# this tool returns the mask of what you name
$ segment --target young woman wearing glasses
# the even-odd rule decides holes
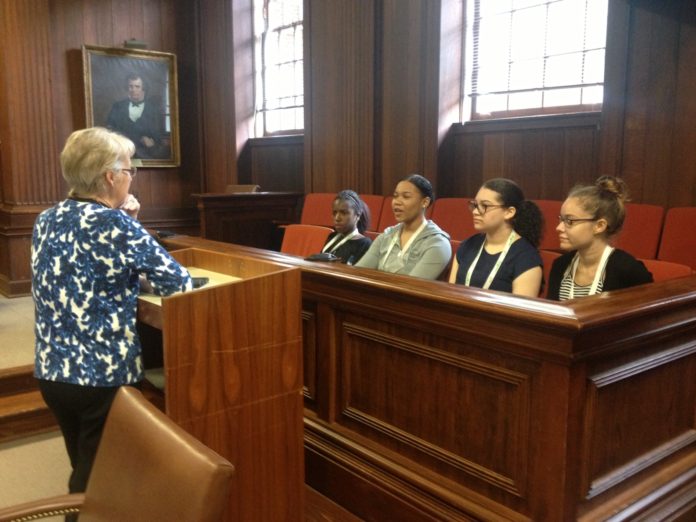
[[[626,186],[621,179],[603,175],[592,185],[574,187],[563,204],[557,229],[561,248],[568,252],[554,261],[549,278],[548,299],[565,300],[633,286],[654,281],[652,275],[642,263],[626,252],[611,247],[610,240],[622,227],[625,216]]]
[[[543,218],[540,210],[533,202],[526,200],[518,185],[509,179],[497,178],[488,181],[481,187],[474,200],[470,201],[469,207],[473,215],[474,226],[480,233],[473,236],[460,245],[455,257],[449,282],[487,289],[498,290],[531,297],[538,296],[542,281],[542,261],[537,249],[541,236]]]

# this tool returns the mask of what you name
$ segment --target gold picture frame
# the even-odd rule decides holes
[[[111,48],[89,45],[82,46],[86,120],[87,127],[100,126],[110,128],[130,138],[136,145],[135,159],[144,167],[176,167],[180,165],[179,121],[176,56],[171,53],[124,48]]]

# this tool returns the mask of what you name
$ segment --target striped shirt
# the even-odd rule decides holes
[[[561,282],[559,292],[559,300],[570,300],[571,287],[572,285],[573,293],[573,298],[588,297],[592,284],[583,286],[574,283],[572,279],[572,272],[568,269]],[[603,288],[604,278],[603,276],[598,283],[596,294],[600,294]]]

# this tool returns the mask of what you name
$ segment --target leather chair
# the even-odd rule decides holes
[[[80,522],[109,522],[118,521],[141,522],[218,522],[228,501],[230,484],[234,468],[229,462],[189,434],[146,400],[138,390],[124,386],[118,391],[107,419],[101,441],[85,493],[64,495],[0,509],[0,521],[29,520],[78,512]]]

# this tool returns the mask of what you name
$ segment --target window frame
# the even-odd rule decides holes
[[[606,24],[604,46],[600,48],[585,46],[574,53],[585,53],[595,50],[603,50],[604,62],[602,82],[591,82],[548,86],[544,86],[544,77],[541,78],[541,85],[525,89],[512,89],[482,93],[474,91],[474,86],[478,91],[478,75],[481,67],[473,67],[478,58],[475,54],[478,48],[478,35],[480,19],[479,4],[485,0],[466,0],[463,16],[464,17],[462,30],[464,31],[462,61],[463,80],[461,86],[460,121],[464,124],[470,122],[517,118],[531,118],[560,115],[571,115],[581,113],[601,113],[604,102],[607,76],[606,72],[609,12],[611,8],[611,0],[607,0],[606,11]],[[602,102],[596,103],[543,106],[544,93],[562,89],[595,87],[602,86]],[[502,94],[508,96],[505,110],[482,113],[476,112],[477,99],[483,94]],[[542,102],[541,106],[517,109],[509,109],[509,95],[526,92],[540,92]],[[539,0],[538,5],[547,5],[547,19],[544,25],[548,24],[548,6],[562,0]],[[511,74],[509,68],[512,62],[508,57],[508,71],[506,77],[509,88]],[[538,59],[546,60],[554,55],[547,53],[545,44],[544,55]],[[520,9],[510,8],[504,11],[512,14]],[[468,25],[473,15],[474,20]]]
[[[291,135],[302,135],[305,131],[304,110],[306,106],[304,78],[305,44],[305,6],[303,0],[298,1],[302,11],[302,19],[285,25],[269,28],[268,6],[270,2],[280,2],[284,0],[252,0],[253,69],[254,89],[254,102],[253,135],[257,138]],[[289,63],[295,63],[295,70],[301,62],[302,94],[296,93],[285,98],[302,97],[302,105],[295,104],[278,108],[269,108],[267,104],[268,100],[266,82],[266,70],[271,67],[275,67]],[[302,55],[300,60],[294,59],[288,62],[270,64],[266,65],[266,47],[269,36],[276,35],[281,31],[292,28],[296,31],[298,27],[302,27]],[[286,110],[287,109],[302,110],[302,128],[290,128],[273,131],[268,131],[268,115],[276,111]],[[264,25],[263,29],[258,35],[256,26],[257,18],[257,9],[260,3],[265,13],[263,17]]]

